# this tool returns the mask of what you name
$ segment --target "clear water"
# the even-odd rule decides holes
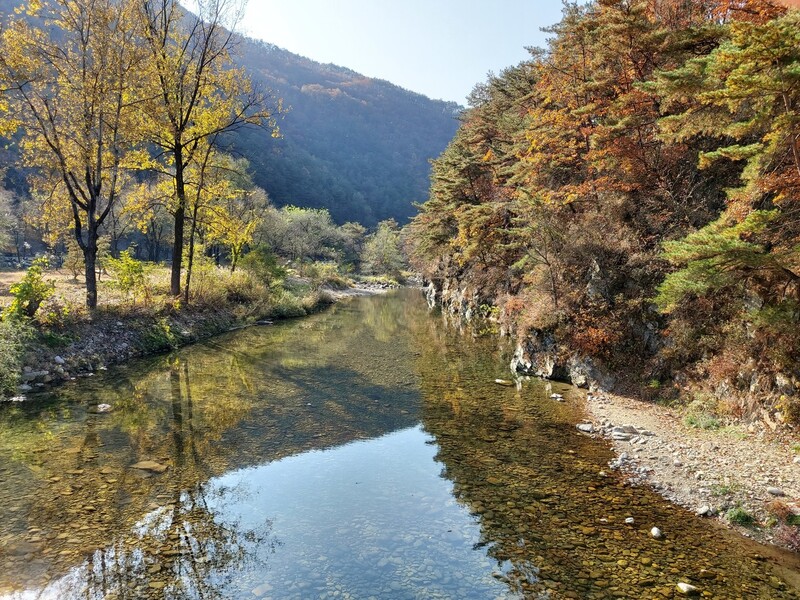
[[[43,598],[479,598],[670,598],[679,580],[694,584],[709,598],[799,598],[798,557],[758,546],[672,506],[647,490],[631,488],[607,470],[611,450],[602,442],[577,435],[572,424],[581,418],[581,393],[555,385],[568,399],[564,404],[548,400],[552,388],[533,380],[508,388],[493,384],[495,377],[507,378],[508,348],[497,336],[478,336],[428,312],[419,294],[408,290],[392,296],[354,299],[308,319],[239,331],[167,356],[139,362],[0,409],[0,599]],[[160,474],[131,467],[144,459],[168,467]],[[656,542],[647,533],[656,524],[667,534]],[[94,414],[97,403],[111,403],[112,413]]]

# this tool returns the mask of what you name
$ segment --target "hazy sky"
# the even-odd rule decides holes
[[[337,64],[371,77],[380,78],[431,97],[465,103],[465,97],[477,83],[485,81],[488,71],[498,72],[527,58],[526,46],[542,46],[547,36],[539,30],[560,20],[561,0],[249,0],[246,16],[240,28],[242,32],[320,62]]]

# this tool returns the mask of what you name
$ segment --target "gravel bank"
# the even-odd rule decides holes
[[[690,510],[719,520],[750,538],[799,551],[800,526],[777,525],[781,515],[800,515],[800,457],[797,453],[798,436],[784,427],[777,427],[769,420],[711,430],[698,429],[687,425],[679,412],[673,409],[613,394],[587,394],[588,421],[577,426],[589,435],[608,437],[614,445],[618,458],[611,465],[626,474],[633,485],[649,485],[668,499]],[[730,521],[738,506],[754,518],[756,523],[746,528]]]

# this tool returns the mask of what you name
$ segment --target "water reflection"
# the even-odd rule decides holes
[[[689,581],[715,597],[798,598],[797,560],[745,542],[601,471],[612,456],[606,444],[578,435],[570,424],[581,419],[578,392],[563,388],[567,403],[552,403],[543,384],[528,381],[519,387],[498,387],[493,380],[507,377],[508,349],[501,338],[473,336],[469,328],[454,328],[429,315],[420,294],[409,292],[394,297],[357,299],[310,319],[239,331],[165,357],[156,358],[75,383],[28,403],[0,406],[0,598],[274,598],[540,598],[673,597],[676,581]],[[658,543],[647,535],[652,524],[664,529],[667,539]],[[102,402],[114,406],[109,414],[94,410]]]
[[[237,332],[166,357],[145,361],[38,396],[28,403],[0,407],[0,505],[6,507],[0,525],[0,593],[42,588],[59,580],[72,595],[54,591],[54,597],[109,597],[112,589],[120,597],[140,597],[145,589],[158,596],[165,589],[177,597],[216,597],[213,586],[224,585],[220,574],[260,558],[251,552],[271,536],[267,522],[242,529],[208,511],[211,479],[230,470],[260,464],[313,449],[337,446],[355,439],[371,438],[415,423],[418,396],[404,346],[408,343],[399,325],[408,309],[399,304],[388,309],[375,298],[299,322]],[[157,464],[165,473],[130,468],[143,460]],[[102,415],[93,410],[101,403],[111,404],[114,411]]]
[[[678,581],[693,584],[706,595],[718,598],[800,598],[800,564],[796,556],[757,546],[669,504],[648,489],[629,487],[605,466],[613,456],[606,443],[577,434],[571,424],[581,419],[579,392],[565,386],[528,381],[518,388],[495,385],[494,378],[507,376],[500,370],[509,363],[511,349],[495,337],[480,338],[433,320],[414,324],[423,397],[422,419],[425,429],[435,437],[446,477],[454,482],[455,496],[480,518],[482,534],[480,542],[497,561],[509,561],[512,566],[504,578],[510,589],[531,598],[655,598],[679,596],[675,589]],[[666,533],[665,540],[654,540],[648,533],[656,525]],[[553,389],[566,395],[567,403],[557,403],[548,398]]]

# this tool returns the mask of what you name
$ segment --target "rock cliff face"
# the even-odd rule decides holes
[[[582,356],[561,345],[550,331],[534,330],[519,337],[516,350],[510,365],[512,371],[541,378],[569,382],[579,387],[602,391],[609,391],[613,389],[617,378],[594,357]],[[438,281],[430,281],[423,287],[429,306],[441,305],[443,311],[469,321],[477,314],[481,306],[493,303],[483,296],[478,288],[461,282],[455,278],[448,278]],[[509,328],[501,327],[501,331],[507,332]]]
[[[592,357],[581,356],[560,350],[557,343],[549,332],[534,331],[519,339],[515,353],[510,366],[513,371],[542,378],[568,382],[580,387],[595,391],[612,391],[617,379]]]

